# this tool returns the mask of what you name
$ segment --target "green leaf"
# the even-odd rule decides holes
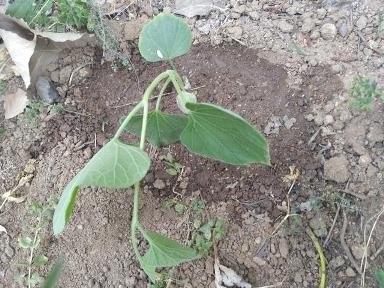
[[[202,103],[187,103],[186,106],[190,111],[188,115],[188,123],[181,135],[181,143],[188,148],[191,152],[210,158],[231,164],[248,164],[253,163],[270,164],[270,160],[268,144],[265,138],[240,116],[230,111],[214,105]]]
[[[63,268],[64,262],[64,258],[62,257],[60,257],[55,263],[52,268],[45,280],[43,284],[42,288],[55,288],[58,281]]]
[[[21,248],[26,249],[32,248],[33,244],[33,240],[32,238],[28,236],[24,236],[24,237],[18,239],[18,243]]]
[[[142,258],[143,264],[155,267],[168,267],[175,266],[187,261],[193,260],[199,258],[199,256],[194,249],[184,246],[180,244],[176,241],[154,232],[146,231],[142,231],[144,237],[148,242],[150,247],[149,249]]]
[[[181,18],[165,13],[161,13],[143,27],[139,37],[139,49],[142,56],[148,61],[153,62],[169,60],[187,53],[192,45],[192,34],[190,29],[186,23]]]
[[[48,257],[47,257],[44,255],[39,255],[33,259],[33,265],[36,266],[42,266],[48,262]]]
[[[11,4],[7,7],[6,14],[18,19],[22,19],[26,22],[28,23],[32,19],[35,14],[35,8],[36,6],[32,0],[16,0]]]
[[[146,134],[146,139],[153,145],[157,147],[162,147],[179,141],[181,133],[187,124],[187,118],[182,115],[175,115],[161,112],[155,110],[148,113],[147,129]],[[139,115],[133,117],[130,121],[126,127],[127,130],[135,135],[140,136],[143,116]]]
[[[150,160],[148,154],[136,147],[124,144],[117,139],[113,139],[104,146],[72,180],[65,189],[59,201],[53,217],[53,229],[55,234],[61,233],[64,229],[65,225],[68,221],[74,205],[79,187],[87,186],[109,188],[127,188],[139,181],[146,175],[150,165]]]
[[[27,284],[28,284],[32,287],[36,286],[36,285],[41,283],[43,280],[43,278],[36,273],[33,273],[29,279],[27,279]]]
[[[379,288],[384,288],[384,270],[382,269],[377,271],[376,270],[375,276],[377,281],[379,285]]]

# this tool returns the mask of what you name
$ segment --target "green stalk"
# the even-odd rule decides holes
[[[131,224],[131,238],[132,246],[136,256],[139,260],[141,263],[141,256],[138,247],[138,241],[136,237],[136,230],[138,226],[138,209],[139,205],[140,187],[140,182],[136,183],[135,182],[134,189],[133,206]]]
[[[144,104],[142,99],[135,107],[134,107],[124,120],[123,122],[118,129],[113,138],[114,139],[118,139],[122,133],[129,122],[132,118],[143,106]]]
[[[158,96],[156,104],[156,108],[154,109],[159,110],[160,110],[160,105],[162,97],[166,89],[171,81],[171,80],[172,79],[168,78],[161,89]]]

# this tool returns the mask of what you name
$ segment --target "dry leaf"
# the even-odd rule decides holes
[[[25,91],[19,88],[18,88],[16,92],[11,94],[6,95],[4,101],[5,119],[9,119],[14,117],[22,113],[27,105],[28,101],[27,95]]]
[[[2,232],[6,232],[4,233],[8,234],[6,228],[4,226],[0,225],[0,233]]]
[[[175,3],[175,13],[181,15],[185,16],[190,18],[199,15],[208,15],[210,11],[214,8],[213,4],[213,0],[176,0]]]

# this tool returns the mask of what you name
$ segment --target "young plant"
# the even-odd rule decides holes
[[[160,160],[163,160],[167,166],[166,171],[169,175],[174,176],[175,176],[181,173],[183,168],[183,165],[182,165],[176,161],[170,153],[167,153],[167,155],[163,156],[160,157]]]
[[[24,287],[24,285],[29,288],[41,285],[43,278],[34,270],[44,265],[48,262],[48,258],[42,254],[36,255],[36,251],[40,244],[41,240],[40,241],[42,231],[48,226],[50,220],[52,219],[54,203],[52,202],[45,206],[44,206],[39,203],[34,203],[29,206],[27,216],[31,219],[32,223],[27,234],[17,240],[20,247],[28,251],[28,255],[27,260],[19,264],[25,268],[20,274],[15,277],[15,280]]]
[[[146,230],[140,223],[138,214],[140,194],[140,182],[146,174],[150,166],[150,159],[145,150],[145,139],[154,146],[161,147],[180,141],[188,150],[199,155],[231,164],[244,165],[253,163],[270,164],[269,150],[267,140],[239,115],[220,107],[210,104],[197,102],[196,96],[185,89],[181,76],[174,70],[166,70],[158,75],[147,88],[141,100],[124,119],[113,138],[107,143],[71,181],[64,190],[55,212],[53,220],[53,227],[55,235],[63,232],[72,212],[79,189],[86,186],[127,189],[133,185],[134,189],[131,228],[131,243],[135,254],[141,266],[152,282],[158,280],[157,268],[174,266],[201,257],[196,251],[160,234]],[[179,18],[169,14],[162,13],[157,16],[144,27],[139,38],[139,49],[142,56],[149,62],[168,61],[174,67],[171,59],[186,54],[192,45],[192,34],[187,24]],[[184,114],[171,114],[163,112],[161,108],[161,101],[165,91],[169,84],[173,86],[176,92],[175,102]],[[121,134],[127,130],[140,137],[139,145],[131,145],[120,141]],[[149,100],[154,91],[161,84],[155,108],[150,111]],[[138,232],[147,242],[149,247],[143,255],[139,250],[138,239]],[[136,115],[141,111],[142,115]]]
[[[372,110],[372,102],[376,97],[380,97],[384,100],[384,90],[378,87],[378,83],[374,80],[367,77],[359,76],[354,78],[352,85],[350,89],[349,93],[352,98],[350,101],[350,105],[354,108],[363,111]]]

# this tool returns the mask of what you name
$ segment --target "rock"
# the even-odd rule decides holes
[[[315,19],[314,19],[310,17],[303,19],[302,29],[301,29],[303,33],[308,33],[312,31],[315,27],[316,26],[316,22]]]
[[[365,146],[364,148],[365,142],[365,138],[366,130],[365,126],[361,121],[355,120],[354,120],[349,123],[348,124],[345,129],[344,136],[346,145],[347,145],[351,146],[354,152],[359,155],[362,155],[367,153]]]
[[[348,36],[350,34],[351,30],[350,24],[349,26],[345,21],[339,21],[337,26],[339,34],[344,38]]]
[[[334,39],[337,33],[337,31],[336,26],[332,23],[327,23],[323,25],[320,30],[321,37],[326,40],[330,40]]]
[[[348,164],[349,164],[347,159],[344,155],[340,155],[329,159],[325,161],[324,166],[324,176],[326,180],[329,180],[334,181],[338,183],[344,183],[349,179],[350,175],[350,173],[348,169]]]
[[[324,19],[327,13],[327,10],[324,8],[319,8],[321,9],[317,9],[316,14],[317,14],[317,18],[321,20]]]
[[[125,22],[124,26],[122,30],[123,33],[122,40],[127,41],[132,41],[138,38],[140,32],[145,24],[148,20],[147,16],[142,16],[142,17],[132,20]]]
[[[333,72],[336,74],[342,73],[344,69],[342,64],[337,63],[337,64],[332,65],[332,67],[331,67]]]
[[[283,118],[284,125],[286,129],[291,129],[292,127],[296,122],[296,118],[288,118],[288,117],[286,114]]]
[[[263,259],[257,256],[253,257],[253,262],[257,264],[259,266],[264,266],[266,265],[266,261]]]
[[[166,186],[164,181],[160,179],[156,179],[154,183],[153,182],[153,186],[157,189],[161,189],[160,190],[165,188]]]
[[[92,156],[92,151],[90,147],[88,147],[83,151],[84,159],[90,159]]]
[[[59,96],[54,88],[51,84],[48,78],[40,76],[37,78],[36,87],[36,92],[39,97],[45,102],[49,104],[52,104],[56,102],[59,98]]]
[[[54,71],[53,71],[50,76],[50,77],[52,81],[57,83],[58,81],[59,83],[59,79],[60,71],[58,70]]]
[[[248,14],[251,19],[256,21],[260,19],[260,14],[256,11],[252,11],[248,13]]]
[[[337,256],[337,257],[332,259],[329,263],[329,264],[332,269],[336,269],[344,265],[345,263],[345,261],[343,257],[341,256]]]
[[[360,156],[359,161],[359,165],[365,168],[368,167],[368,166],[372,161],[371,157],[367,154],[363,154],[365,155]]]
[[[275,26],[279,28],[282,32],[287,33],[289,33],[293,31],[294,26],[289,23],[285,20],[280,20],[275,22]]]
[[[230,34],[233,38],[238,39],[240,39],[242,35],[243,31],[242,27],[240,26],[236,26],[232,27],[228,27],[227,30],[228,34]]]
[[[289,246],[288,242],[286,238],[281,238],[279,241],[279,249],[280,253],[283,258],[287,258],[289,253]]]
[[[355,277],[356,275],[355,271],[352,269],[354,268],[348,267],[345,272],[346,276],[351,277]]]
[[[356,22],[356,24],[355,24],[358,30],[362,30],[363,29],[367,26],[368,22],[368,20],[366,16],[362,15]]]
[[[233,12],[241,14],[245,12],[246,10],[246,5],[237,5],[233,8]]]
[[[327,229],[325,221],[320,213],[316,213],[314,217],[310,220],[309,224],[313,231],[317,237],[326,237],[327,235]]]
[[[333,123],[334,123],[334,119],[332,115],[329,114],[324,117],[324,122],[323,120],[324,125],[329,125]]]
[[[354,245],[351,247],[351,251],[355,259],[356,258],[358,260],[362,259],[364,254],[364,247],[361,245]]]
[[[248,252],[249,250],[249,245],[247,243],[243,243],[241,247],[241,251],[244,253]]]
[[[384,132],[383,125],[378,123],[372,123],[370,127],[369,126],[369,131],[367,135],[367,138],[371,145],[372,146],[379,142],[383,142],[384,140]]]
[[[59,81],[57,81],[61,84],[67,84],[69,80],[70,76],[72,73],[72,66],[69,65],[62,68],[59,72]],[[52,78],[52,73],[51,76]]]

